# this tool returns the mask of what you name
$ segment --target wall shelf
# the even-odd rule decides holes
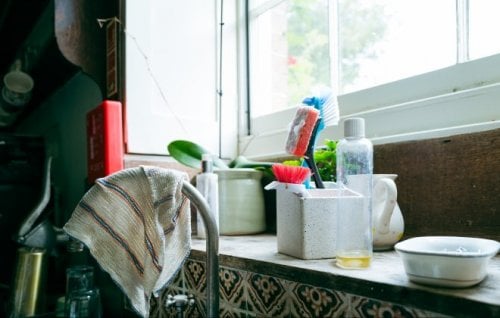
[[[16,51],[10,63],[2,61],[4,67],[2,76],[7,72],[17,59],[21,61],[22,70],[30,75],[33,79],[35,84],[32,93],[31,100],[19,112],[8,115],[4,113],[0,120],[0,131],[13,131],[18,123],[28,116],[33,110],[46,100],[49,96],[66,82],[81,69],[64,57],[58,43],[55,31],[55,9],[53,1],[48,1],[44,7],[39,6],[32,8],[30,12],[32,16],[38,16],[25,40],[21,43],[15,42],[19,47],[10,49]],[[6,13],[12,21],[15,17],[24,14],[16,6],[12,6],[10,10]]]
[[[71,78],[79,72],[83,72],[89,75],[96,83],[102,92],[106,92],[106,28],[99,26],[98,19],[118,16],[118,9],[119,1],[107,1],[91,0],[85,1],[71,0],[16,1],[12,0],[6,5],[0,5],[0,40],[7,41],[8,54],[3,52],[0,56],[0,76],[5,75],[17,59],[21,60],[23,66],[22,70],[33,77],[35,84],[32,94],[32,99],[21,111],[10,118],[2,120],[2,114],[0,114],[0,132],[11,132],[41,104],[47,101],[53,93],[64,85]],[[14,42],[10,33],[13,28],[17,36]],[[17,30],[17,24],[22,24],[22,32]],[[71,107],[66,105],[61,107]]]

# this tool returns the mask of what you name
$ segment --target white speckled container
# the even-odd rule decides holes
[[[307,197],[301,197],[287,190],[277,189],[277,238],[278,252],[302,259],[314,259],[335,258],[336,228],[336,211],[338,207],[339,190],[335,189],[314,189],[306,190],[311,194]],[[351,200],[353,204],[363,204],[359,196],[352,192],[345,190],[342,194],[342,200]]]

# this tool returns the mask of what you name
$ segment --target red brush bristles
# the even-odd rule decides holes
[[[309,168],[305,167],[297,166],[292,166],[281,164],[272,164],[272,170],[278,182],[287,183],[300,184],[304,182],[308,178],[309,178],[311,173]]]
[[[309,144],[311,141],[311,136],[317,121],[318,121],[320,113],[318,110],[313,107],[305,106],[300,106],[297,110],[295,117],[290,127],[288,137],[286,143],[286,151],[291,154],[301,157],[305,154]]]

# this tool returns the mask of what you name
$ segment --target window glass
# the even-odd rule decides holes
[[[428,0],[411,1],[391,0],[379,0],[366,2],[361,0],[339,0],[339,11],[340,76],[340,93],[346,93],[378,85],[438,69],[454,64],[456,60],[456,27],[455,0],[442,0],[438,1]]]
[[[472,1],[469,1],[469,24],[470,28],[469,35],[469,43],[470,47],[469,52],[471,60],[491,55],[500,52],[500,41],[498,41],[498,30],[500,30],[500,1],[496,0],[476,0]]]
[[[132,1],[126,0],[126,91],[125,105],[127,153],[163,155],[167,154],[167,146],[171,140],[186,139],[194,141],[215,153],[219,151],[219,124],[216,100],[217,26],[216,1],[200,0],[185,2],[179,2],[155,0]],[[236,135],[236,130],[230,132]]]
[[[300,0],[276,1],[250,0],[250,54],[251,102],[252,116],[256,117],[295,106],[317,86],[322,85],[332,86],[338,82],[337,93],[344,94],[452,65],[456,62],[456,19],[455,0],[424,0],[416,1],[382,0],[365,1],[361,0]]]
[[[250,1],[250,8],[257,8],[250,12],[250,64],[252,115],[257,116],[278,111],[297,104],[305,96],[310,93],[311,87],[330,84],[330,73],[328,4],[328,0],[305,1],[301,0],[285,1],[267,1],[267,6],[264,1]],[[257,7],[258,3],[264,3],[262,7]]]
[[[495,108],[498,98],[500,83],[500,45],[494,32],[500,28],[500,19],[496,18],[499,11],[500,1],[494,0],[316,0],[249,0],[250,96],[249,100],[251,117],[249,133],[239,136],[240,153],[249,157],[265,159],[283,155],[285,151],[276,148],[286,137],[296,105],[318,84],[331,85],[337,94],[341,117],[362,116],[367,120],[367,135],[377,143],[383,143],[437,137],[492,129],[500,127]],[[332,139],[342,137],[341,127],[329,126],[322,133]],[[293,77],[298,69],[308,71],[301,74],[302,78]]]

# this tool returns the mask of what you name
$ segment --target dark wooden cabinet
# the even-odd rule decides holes
[[[0,132],[15,131],[16,126],[34,110],[47,100],[55,91],[63,87],[66,82],[78,72],[87,73],[97,84],[104,93],[106,86],[106,28],[98,23],[98,19],[104,19],[118,16],[119,0],[111,1],[87,0],[88,1],[68,0],[12,0],[0,5],[0,39],[2,46],[0,53],[0,79],[8,72],[17,60],[22,60],[22,70],[30,75],[35,83],[30,102],[21,109],[8,124],[0,124]]]

